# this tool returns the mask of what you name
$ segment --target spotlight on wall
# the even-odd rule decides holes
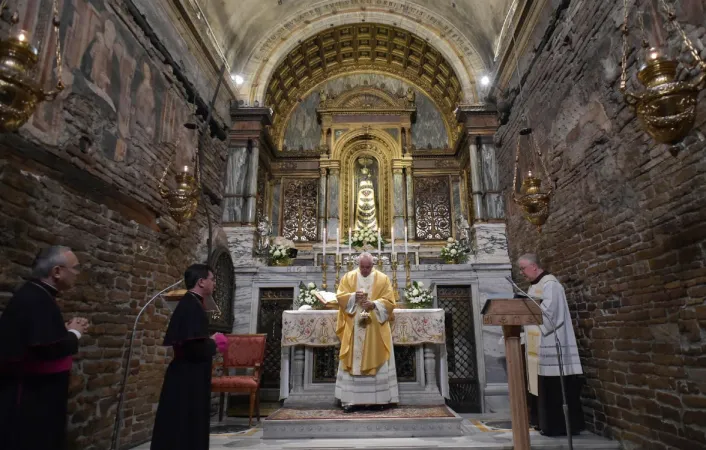
[[[244,79],[241,75],[237,74],[232,74],[231,77],[232,80],[239,86],[243,84],[244,80]]]
[[[487,76],[483,76],[480,81],[483,86],[488,86],[490,83],[490,78],[486,75]]]

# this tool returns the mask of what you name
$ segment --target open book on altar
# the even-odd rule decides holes
[[[315,291],[314,294],[315,296],[320,302],[328,307],[334,307],[338,305],[336,294],[334,292],[324,291]]]

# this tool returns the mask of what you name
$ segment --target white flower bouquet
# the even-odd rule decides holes
[[[310,306],[313,309],[323,309],[324,306],[315,294],[318,290],[316,284],[312,282],[305,284],[302,282],[300,282],[299,289],[299,293],[295,305],[295,309],[299,309],[301,306],[306,305]]]
[[[404,293],[408,309],[414,309],[432,308],[433,304],[433,296],[430,289],[425,289],[423,283],[421,282],[414,281],[410,286],[404,289]]]
[[[464,263],[467,259],[468,249],[464,246],[458,241],[451,237],[448,238],[446,246],[441,249],[441,257],[446,263],[451,264],[459,264]]]
[[[348,245],[349,244],[354,248],[368,250],[377,249],[378,245],[378,230],[374,230],[369,228],[363,228],[358,230],[352,231],[350,243],[347,237],[344,241],[344,244]],[[380,247],[383,248],[386,243],[384,239],[381,235],[380,240]]]
[[[269,250],[270,261],[270,265],[286,266],[291,264],[292,255],[292,251],[294,248],[294,243],[291,241],[281,237],[276,237]]]

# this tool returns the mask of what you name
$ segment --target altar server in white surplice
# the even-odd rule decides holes
[[[366,406],[370,409],[383,410],[387,405],[399,402],[399,396],[391,331],[389,320],[395,305],[393,290],[389,278],[384,274],[374,269],[373,257],[368,253],[362,253],[359,258],[359,269],[347,273],[341,280],[337,293],[337,297],[339,308],[336,331],[341,343],[335,393],[336,398],[340,400],[345,412],[352,412],[359,407]]]
[[[559,359],[556,349],[555,334],[560,342],[571,431],[576,434],[585,429],[585,424],[580,400],[582,365],[579,357],[577,344],[564,288],[556,277],[543,270],[536,255],[527,254],[520,257],[517,262],[520,270],[524,276],[531,284],[527,294],[536,299],[541,299],[541,308],[551,321],[545,317],[541,326],[525,326],[527,356],[528,389],[531,394],[537,397],[537,409],[531,413],[536,416],[530,419],[543,435],[550,436],[566,435],[566,429],[562,402]],[[557,329],[552,328],[552,320]]]

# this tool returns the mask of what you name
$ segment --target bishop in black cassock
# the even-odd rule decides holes
[[[0,420],[0,449],[17,450],[62,450],[66,448],[66,428],[69,381],[73,355],[77,353],[80,336],[88,329],[88,320],[76,317],[66,324],[56,301],[57,292],[72,288],[79,272],[77,257],[67,247],[55,246],[41,251],[33,263],[33,279],[25,284],[14,294],[0,318]]]
[[[202,264],[194,264],[185,271],[185,283],[188,291],[179,301],[168,326],[163,345],[173,347],[174,357],[166,372],[156,416],[150,450],[208,450],[211,394],[211,379],[212,359],[217,350],[216,340],[220,344],[225,337],[219,334],[209,337],[207,312],[204,307],[204,299],[213,293],[215,282],[214,276],[209,266]]]

